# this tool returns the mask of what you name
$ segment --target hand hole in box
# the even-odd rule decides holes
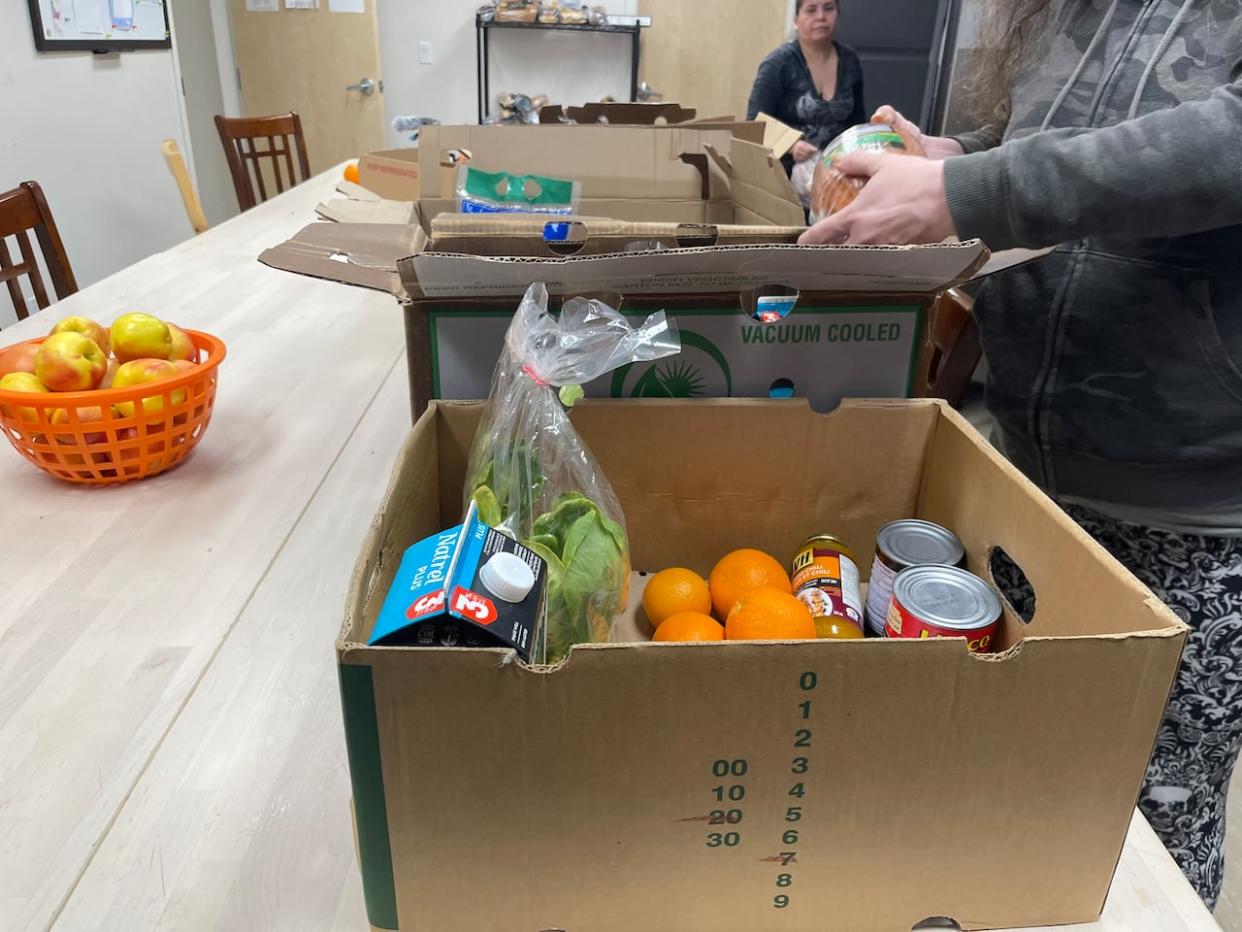
[[[796,391],[794,382],[787,378],[779,378],[771,383],[769,390],[769,397],[776,399],[790,399],[795,397]]]
[[[923,930],[956,930],[956,932],[961,932],[962,927],[954,920],[948,917],[929,917],[917,923],[912,928],[912,932],[923,932]]]
[[[1023,570],[1007,553],[1003,548],[995,547],[989,553],[989,571],[992,581],[1006,606],[1023,622],[1029,624],[1034,617],[1036,610],[1036,594],[1032,585]]]

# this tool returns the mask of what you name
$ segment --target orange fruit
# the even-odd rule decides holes
[[[657,627],[669,617],[684,612],[710,613],[712,603],[707,583],[696,572],[683,568],[670,568],[657,573],[647,584],[643,597],[643,606],[650,623]]]
[[[354,161],[345,166],[343,174],[345,180],[354,183],[360,183],[360,177],[358,164]]]
[[[757,588],[766,587],[774,588],[788,594],[792,592],[790,579],[784,567],[770,555],[754,549],[738,549],[724,556],[716,565],[710,574],[709,581],[712,603],[717,619],[726,620],[732,608],[743,595]]]
[[[812,613],[801,600],[785,591],[773,588],[761,587],[744,594],[733,607],[729,614],[725,628],[725,635],[727,640],[775,640],[816,639],[817,633]]]
[[[655,631],[653,641],[669,642],[720,641],[725,639],[724,628],[710,615],[697,612],[681,612],[671,616],[662,622]]]

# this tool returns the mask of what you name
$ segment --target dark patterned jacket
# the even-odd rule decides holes
[[[791,41],[775,50],[760,64],[748,103],[747,120],[753,120],[761,111],[802,132],[808,142],[819,150],[848,127],[867,121],[863,97],[863,74],[858,55],[849,47],[835,42],[838,54],[837,88],[831,100],[824,100],[818,92],[805,58],[797,41]]]
[[[946,193],[959,236],[981,238],[992,248],[1057,246],[1053,254],[988,282],[975,308],[990,369],[989,400],[1006,454],[1050,494],[1145,524],[1201,533],[1242,534],[1242,0],[1056,0],[1054,19],[1012,90],[1009,125],[959,138],[970,154],[945,163]]]

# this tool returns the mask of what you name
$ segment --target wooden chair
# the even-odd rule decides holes
[[[169,169],[178,187],[187,215],[196,234],[204,233],[209,227],[200,199],[190,179],[184,159],[175,140],[166,138],[160,146]]]
[[[945,399],[956,408],[960,405],[974,372],[983,356],[978,329],[972,314],[973,300],[958,289],[951,289],[938,300],[932,309],[931,332],[933,354],[929,372],[927,396]]]
[[[0,281],[6,282],[18,321],[29,317],[26,299],[18,279],[24,275],[28,278],[38,309],[44,309],[51,304],[27,231],[33,230],[58,301],[78,291],[78,287],[57,228],[41,188],[36,182],[26,181],[13,190],[0,194]],[[4,238],[11,236],[16,239],[21,261],[15,265]]]
[[[300,117],[297,113],[291,112],[283,115],[257,118],[228,118],[217,115],[215,120],[225,152],[241,210],[245,211],[268,199],[263,160],[268,161],[275,181],[275,193],[280,193],[309,177],[310,169]],[[301,178],[295,177],[292,153],[296,146]],[[282,177],[281,163],[282,157],[288,174]],[[266,145],[260,149],[255,143],[266,138]]]

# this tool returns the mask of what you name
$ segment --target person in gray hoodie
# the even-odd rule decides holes
[[[838,164],[849,174],[871,179],[854,204],[807,231],[804,243],[906,243],[981,238],[991,249],[1056,247],[1050,254],[987,282],[974,307],[989,367],[988,400],[1002,451],[1186,620],[1192,631],[1145,782],[1140,806],[1203,899],[1213,907],[1221,890],[1226,793],[1242,741],[1242,0],[991,0],[977,89],[1000,99],[981,130],[953,138],[922,137],[930,159],[859,152]],[[897,113],[878,114],[919,132]]]

